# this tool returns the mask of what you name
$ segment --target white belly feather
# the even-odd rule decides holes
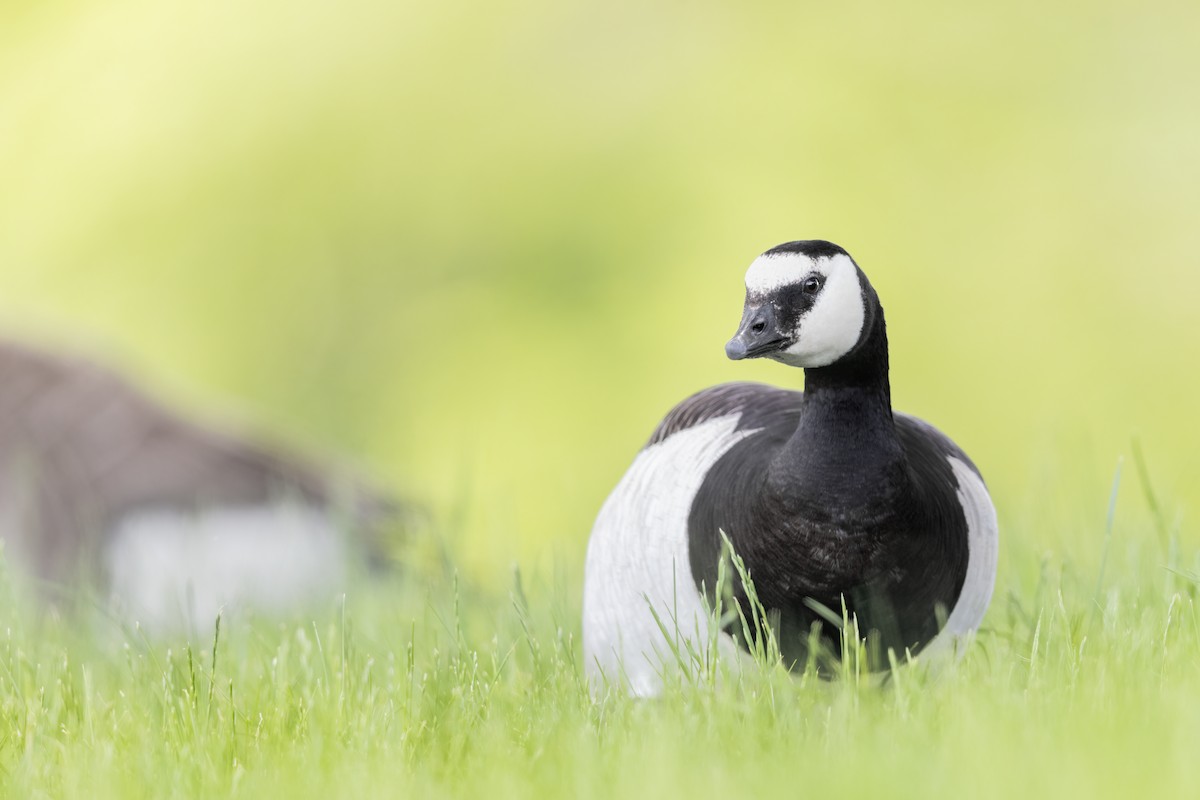
[[[347,559],[344,537],[328,512],[300,504],[287,502],[268,506],[218,507],[187,513],[169,509],[140,511],[121,520],[104,555],[111,591],[120,612],[152,632],[162,633],[182,628],[203,638],[210,635],[218,612],[247,608],[278,614],[290,612],[311,602],[334,597],[344,586]]]

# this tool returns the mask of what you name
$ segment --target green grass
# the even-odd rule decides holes
[[[1012,797],[1023,792],[1099,796],[1183,794],[1200,779],[1194,747],[1200,736],[1200,619],[1192,570],[1197,561],[1170,531],[1159,540],[1157,498],[1140,525],[1114,524],[1099,508],[1088,552],[1036,555],[1024,546],[1048,529],[1006,529],[1011,557],[979,639],[960,661],[905,666],[883,683],[846,670],[829,682],[810,672],[790,677],[764,657],[761,668],[736,675],[698,670],[654,701],[590,698],[580,665],[578,587],[571,578],[524,580],[514,571],[508,591],[494,592],[457,579],[453,567],[370,584],[310,617],[284,623],[245,619],[224,620],[209,641],[147,641],[138,631],[36,613],[14,596],[8,603],[0,641],[0,794],[12,797],[397,796],[530,797],[711,796],[743,795]]]

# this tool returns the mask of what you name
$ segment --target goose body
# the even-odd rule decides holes
[[[867,278],[843,249],[824,240],[781,244],[756,259],[747,273],[745,306],[739,331],[726,347],[729,358],[766,357],[806,370],[804,393],[749,383],[726,384],[701,391],[676,406],[662,421],[599,512],[589,544],[585,574],[583,633],[586,668],[593,686],[621,685],[636,695],[654,695],[681,652],[703,652],[711,645],[704,593],[711,599],[723,553],[722,531],[744,561],[758,597],[771,616],[785,662],[805,664],[814,625],[836,653],[838,632],[826,618],[846,608],[880,653],[931,652],[973,632],[981,622],[994,586],[998,538],[994,508],[977,467],[950,439],[929,424],[891,409],[886,332],[882,308]],[[721,633],[716,644],[727,656],[740,646],[729,633]],[[734,598],[745,602],[744,588],[735,580]]]
[[[59,356],[9,342],[0,342],[0,533],[7,562],[36,579],[50,598],[72,593],[82,580],[108,598],[121,617],[151,630],[209,629],[218,611],[247,607],[280,613],[317,598],[334,598],[358,555],[378,556],[377,536],[396,518],[396,504],[337,469],[308,461],[264,444],[194,423],[148,397],[121,376],[88,360]]]

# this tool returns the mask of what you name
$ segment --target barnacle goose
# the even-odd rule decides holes
[[[119,375],[87,359],[59,355],[12,342],[0,341],[0,535],[6,559],[19,575],[33,577],[43,598],[55,605],[78,594],[77,587],[97,588],[118,618],[154,632],[210,630],[218,611],[249,607],[260,611],[282,612],[342,592],[357,561],[373,568],[384,563],[384,538],[395,530],[405,508],[342,469],[304,459],[270,446],[195,423],[156,402]]]
[[[763,357],[806,370],[804,393],[750,383],[731,383],[706,389],[680,403],[662,421],[599,512],[587,550],[583,613],[585,667],[594,689],[615,684],[636,695],[655,695],[682,652],[707,653],[709,635],[703,592],[713,593],[723,552],[722,531],[743,561],[774,626],[785,662],[805,664],[814,625],[832,652],[838,652],[840,631],[827,622],[829,611],[852,614],[878,653],[929,653],[968,635],[979,626],[993,591],[998,547],[996,513],[978,469],[950,439],[929,424],[891,409],[885,317],[875,290],[848,252],[828,241],[812,240],[785,243],[763,253],[749,266],[742,323],[725,348],[730,360]],[[740,649],[728,631],[717,639],[722,658]],[[744,588],[736,585],[733,598],[745,602]]]

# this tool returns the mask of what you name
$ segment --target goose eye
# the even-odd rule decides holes
[[[820,277],[816,276],[810,276],[803,281],[802,286],[803,291],[808,294],[814,294],[819,291],[822,285],[822,281]]]

